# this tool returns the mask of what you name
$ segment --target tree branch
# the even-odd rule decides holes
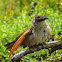
[[[60,47],[60,44],[62,46],[62,41],[52,41],[50,42],[44,43],[43,46],[41,45],[43,44],[36,45],[26,50],[20,52],[14,55],[11,60],[12,60],[12,62],[17,60],[28,54],[32,53],[36,51],[38,51],[44,48],[43,47],[44,46],[45,49],[52,48],[54,48],[53,52],[54,51],[60,49],[62,49],[62,47]],[[58,45],[59,48],[58,49],[56,48]]]

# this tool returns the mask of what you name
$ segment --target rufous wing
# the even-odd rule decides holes
[[[21,33],[16,37],[16,39],[15,40],[9,43],[8,43],[5,45],[3,46],[8,47],[5,49],[11,49],[11,48],[14,44],[19,38],[21,36],[22,36],[25,31]]]
[[[13,55],[13,52],[17,50],[26,37],[27,35],[32,33],[32,31],[28,29],[22,34],[24,35],[21,35],[17,41],[15,43],[10,51],[9,55],[9,59],[12,53]]]

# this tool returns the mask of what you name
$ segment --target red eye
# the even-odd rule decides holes
[[[42,20],[41,18],[40,20]]]
[[[40,21],[44,21],[44,19],[40,19]]]

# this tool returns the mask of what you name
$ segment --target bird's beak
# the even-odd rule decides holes
[[[43,19],[41,17],[40,20],[38,22],[44,21],[44,20],[49,19],[47,17],[43,17]]]
[[[44,20],[49,19],[46,17],[44,17]]]

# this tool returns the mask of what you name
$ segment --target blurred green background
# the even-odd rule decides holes
[[[57,36],[58,32],[62,31],[62,0],[35,0],[36,4],[38,5],[34,6],[36,5],[32,5],[34,4],[34,0],[0,0],[0,62],[11,62],[8,57],[9,55],[9,50],[6,50],[6,48],[4,46],[6,43],[5,39],[3,38],[5,38],[9,41],[11,42],[15,39],[18,34],[19,34],[24,30],[31,26],[31,21],[34,15],[35,16],[37,14],[50,18],[47,20],[46,20],[49,25],[51,28],[51,35],[55,34],[57,38]],[[35,62],[41,61],[43,62],[48,61],[46,62],[53,61],[58,61],[62,60],[62,50],[57,50],[55,55],[53,52],[51,56],[46,55],[48,56],[45,55],[45,51],[43,50],[39,50],[41,51],[35,52],[32,54],[27,55],[21,59],[24,60],[21,62],[27,62],[27,61],[29,62],[34,61],[32,62],[37,61]],[[19,50],[16,51],[19,52],[23,50],[28,49],[26,48],[20,47]],[[29,16],[28,14],[30,13],[31,15]],[[48,54],[48,50],[46,50],[47,52]],[[33,8],[33,9],[31,8],[32,6]],[[59,40],[61,40],[60,38]],[[62,38],[62,35],[61,36]]]

